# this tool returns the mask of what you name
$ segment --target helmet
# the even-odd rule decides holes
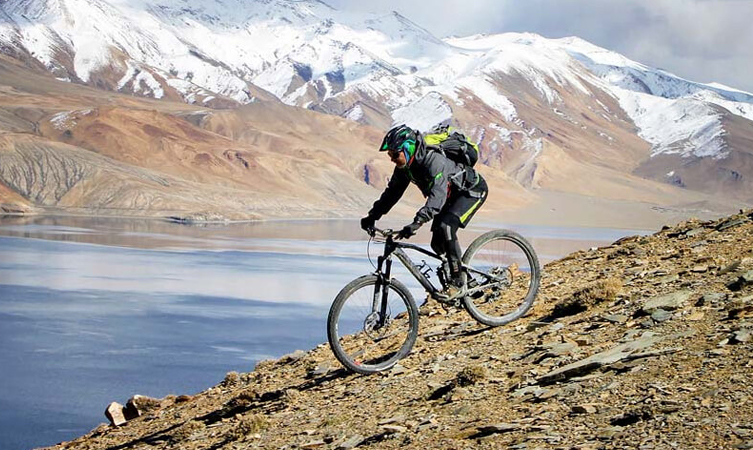
[[[390,150],[397,151],[402,151],[405,155],[406,161],[410,161],[415,154],[419,133],[403,124],[390,129],[385,136],[380,147],[380,151],[386,151]]]

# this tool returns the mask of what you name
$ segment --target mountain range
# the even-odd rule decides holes
[[[17,208],[82,207],[85,211],[197,214],[242,218],[300,215],[350,215],[365,208],[383,186],[391,167],[374,150],[381,134],[392,124],[405,123],[425,131],[438,122],[451,120],[481,146],[481,170],[500,196],[491,211],[537,205],[540,212],[566,200],[582,207],[605,200],[686,211],[730,210],[753,202],[753,95],[715,83],[698,83],[644,65],[575,37],[550,39],[533,34],[510,33],[440,39],[400,14],[354,14],[311,0],[220,0],[197,2],[178,0],[7,0],[0,5],[0,71],[3,75],[0,122],[4,144],[0,150],[0,200]],[[65,170],[68,159],[87,162],[79,172]],[[105,167],[118,173],[116,184],[110,174],[96,182]],[[43,166],[58,177],[42,177]]]

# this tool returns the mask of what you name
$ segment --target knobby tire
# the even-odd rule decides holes
[[[408,355],[416,341],[418,333],[419,319],[418,309],[410,292],[400,281],[393,279],[386,285],[382,285],[381,289],[390,289],[390,319],[395,321],[383,329],[367,331],[365,325],[358,331],[358,320],[365,321],[371,312],[371,305],[360,307],[372,298],[379,278],[374,275],[365,275],[354,280],[344,287],[336,297],[330,309],[327,322],[328,339],[332,350],[336,357],[347,369],[360,374],[371,374],[389,369],[398,361]],[[365,346],[370,345],[374,348],[364,360],[357,350],[361,342]],[[344,309],[348,310],[346,314],[352,317],[343,317]],[[347,334],[346,328],[350,328],[353,334]],[[405,340],[401,342],[403,330],[405,334]],[[395,331],[387,330],[394,325]],[[365,354],[366,350],[360,352]]]
[[[531,245],[521,235],[509,230],[495,230],[486,233],[475,239],[463,254],[462,261],[464,265],[469,266],[485,258],[483,265],[487,265],[510,279],[510,285],[503,289],[486,293],[478,298],[464,297],[463,302],[468,313],[477,321],[488,326],[502,326],[524,316],[532,306],[540,284],[541,271],[538,259]],[[474,274],[469,274],[469,282]],[[522,263],[523,270],[518,269]],[[495,301],[500,304],[495,307]],[[481,259],[474,259],[477,255]]]

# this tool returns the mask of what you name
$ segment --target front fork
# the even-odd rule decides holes
[[[378,259],[377,280],[372,301],[372,315],[377,315],[377,320],[374,327],[377,329],[384,327],[388,319],[387,312],[389,289],[389,285],[391,278],[391,272],[392,260],[388,257],[380,256]]]

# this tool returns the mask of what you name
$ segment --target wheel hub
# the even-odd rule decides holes
[[[384,336],[388,327],[389,323],[389,319],[386,319],[382,325],[380,325],[380,314],[377,312],[372,312],[365,318],[363,327],[364,331],[369,338],[373,340],[376,340]]]

